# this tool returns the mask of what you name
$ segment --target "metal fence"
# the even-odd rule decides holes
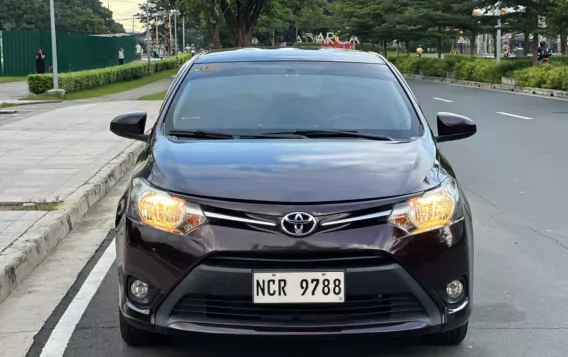
[[[58,72],[67,72],[106,67],[118,64],[118,51],[122,46],[125,56],[125,63],[136,60],[136,42],[134,36],[96,36],[77,34],[57,33]],[[52,59],[51,52],[51,37],[50,32],[35,30],[14,30],[12,31],[0,31],[0,75],[7,76],[24,76],[36,72],[35,61],[39,48],[43,48],[46,54],[46,72],[51,71]]]

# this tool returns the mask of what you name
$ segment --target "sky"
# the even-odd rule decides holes
[[[113,18],[118,22],[122,24],[127,32],[132,31],[132,16],[138,12],[138,5],[141,0],[101,0],[104,6],[110,6],[110,8],[113,12]],[[144,25],[140,23],[138,19],[135,20],[135,31],[144,31]]]

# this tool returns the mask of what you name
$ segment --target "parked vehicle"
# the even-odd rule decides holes
[[[295,336],[374,334],[423,334],[439,344],[454,345],[465,339],[472,307],[473,285],[473,232],[470,206],[449,163],[438,148],[438,143],[467,138],[476,132],[476,126],[469,118],[449,113],[438,113],[436,136],[431,129],[414,96],[399,71],[383,57],[374,53],[329,49],[275,49],[244,48],[199,53],[182,67],[168,92],[156,123],[146,129],[146,112],[127,113],[114,119],[109,128],[117,135],[146,143],[127,188],[119,203],[116,216],[116,238],[121,336],[127,344],[135,346],[154,344],[162,334],[195,332],[226,335]]]

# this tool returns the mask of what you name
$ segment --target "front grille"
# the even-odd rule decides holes
[[[231,268],[240,268],[253,270],[264,269],[290,269],[299,270],[303,269],[308,270],[319,269],[341,269],[375,267],[392,262],[385,255],[375,255],[367,253],[325,252],[280,253],[262,252],[261,254],[247,253],[242,254],[234,253],[230,254],[214,255],[210,257],[203,263],[204,265]]]
[[[260,305],[252,303],[251,297],[228,297],[208,295],[187,295],[181,299],[172,311],[172,315],[189,319],[198,322],[255,323],[269,323],[303,325],[307,326],[319,323],[385,323],[397,321],[407,321],[425,316],[425,310],[418,300],[411,294],[391,294],[389,295],[363,296],[348,296],[347,301],[341,304],[280,304]]]

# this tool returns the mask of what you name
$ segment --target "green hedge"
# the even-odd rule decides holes
[[[527,87],[552,89],[559,90],[568,91],[568,66],[556,65],[543,65],[541,66],[526,68],[515,72],[514,77],[517,85]]]
[[[424,57],[420,58],[403,56],[393,59],[389,58],[402,73],[420,74],[436,77],[447,77],[451,72],[455,79],[462,80],[500,84],[503,77],[514,77],[519,86],[567,90],[568,74],[568,56],[552,56],[549,65],[540,65],[533,68],[531,58],[519,58],[503,59],[499,65],[494,59],[457,55],[445,55],[443,60]]]
[[[148,75],[148,64],[140,62],[111,67],[59,74],[59,87],[63,89],[67,92],[77,92],[95,88],[115,83],[124,82],[134,80]],[[27,77],[28,86],[30,91],[35,94],[41,94],[53,88],[53,78],[52,74],[32,74]],[[179,59],[171,58],[163,60],[150,62],[152,72],[158,72],[175,68],[180,64],[186,62],[191,56],[191,54],[180,54]]]

